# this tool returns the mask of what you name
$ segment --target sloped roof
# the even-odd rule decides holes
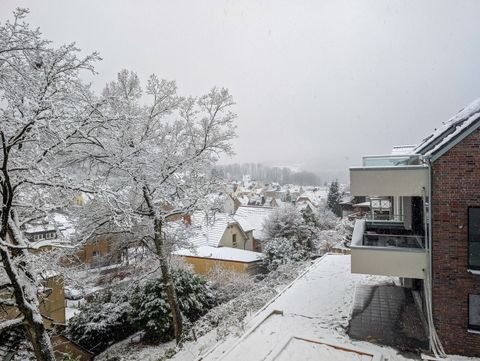
[[[295,203],[295,207],[300,211],[302,211],[306,209],[309,206],[312,211],[316,208],[314,204],[308,200],[302,200]]]
[[[320,205],[322,201],[326,199],[328,194],[328,189],[324,187],[320,188],[319,188],[315,191],[306,191],[299,196],[296,201],[302,201],[302,199],[308,199],[313,205],[318,206]]]
[[[479,98],[460,111],[428,136],[422,140],[420,144],[413,149],[412,153],[428,156],[432,156],[439,152],[443,148],[447,145],[452,142],[473,126],[478,125],[478,121],[480,118],[480,98]]]
[[[246,250],[228,247],[221,247],[201,246],[193,249],[184,249],[174,252],[175,255],[215,259],[217,260],[232,261],[247,263],[256,262],[262,260],[264,256],[262,253]]]
[[[25,227],[25,233],[36,233],[52,231],[56,231],[56,227],[54,225],[48,224],[42,224],[34,225],[26,224]]]
[[[245,206],[240,206],[233,217],[236,221],[240,224],[244,231],[253,231],[253,237],[256,239],[263,240],[265,237],[263,230],[263,225],[266,219],[274,209],[271,207]]]
[[[229,224],[233,223],[237,223],[231,216],[223,213],[209,214],[202,212],[193,213],[192,220],[192,229],[193,237],[190,239],[192,244],[197,247],[202,246],[207,246],[218,247],[222,237]]]

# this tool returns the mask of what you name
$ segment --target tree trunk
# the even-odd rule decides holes
[[[22,285],[18,272],[10,257],[7,250],[0,248],[0,256],[6,272],[10,280],[12,286],[15,299],[18,308],[24,318],[24,327],[28,338],[32,344],[37,361],[55,361],[53,349],[51,342],[44,325],[38,305],[35,301],[36,295],[30,284],[26,284]]]
[[[165,248],[164,239],[162,231],[162,220],[158,217],[154,217],[154,240],[157,254],[159,259],[161,272],[163,281],[166,287],[167,298],[172,312],[172,320],[174,328],[174,334],[177,344],[179,344],[181,340],[183,329],[183,322],[178,300],[176,293],[174,284],[171,275]]]

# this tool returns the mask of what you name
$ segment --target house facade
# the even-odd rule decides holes
[[[274,207],[245,206],[240,206],[233,217],[238,223],[252,241],[252,247],[248,249],[258,252],[262,252],[262,244],[267,238],[263,230],[264,223],[272,212]]]
[[[41,280],[42,286],[38,295],[39,297],[39,309],[43,319],[46,328],[51,329],[56,325],[64,325],[66,322],[65,310],[66,304],[64,296],[64,281],[62,276],[53,272],[52,274],[44,275]],[[17,308],[12,306],[3,306],[0,311],[0,320],[9,320],[19,317],[19,312]],[[12,292],[5,291],[0,294],[0,299],[8,299],[13,298]]]
[[[183,258],[186,263],[190,264],[196,273],[207,276],[211,272],[220,269],[247,274],[255,274],[261,271],[261,264],[264,257],[261,253],[238,249],[227,247],[220,247],[202,246],[196,248],[194,251],[187,249],[180,250],[175,252],[175,256]]]
[[[390,155],[363,157],[363,166],[350,168],[351,193],[355,196],[379,197],[390,202],[381,219],[367,213],[365,218],[356,221],[352,242],[351,272],[392,276],[398,277],[416,292],[421,300],[421,307],[427,323],[432,349],[439,339],[446,353],[480,357],[480,168],[480,100],[477,100],[450,119],[417,145],[396,147]]]
[[[192,215],[192,221],[188,228],[191,234],[189,241],[191,247],[175,251],[174,255],[182,258],[193,267],[194,271],[200,274],[206,275],[215,268],[222,268],[228,270],[250,274],[258,272],[258,265],[262,259],[262,255],[254,251],[255,243],[253,235],[253,230],[244,230],[240,223],[234,219],[231,215],[222,213],[212,214],[202,212],[198,212]]]
[[[120,263],[122,260],[122,250],[121,246],[124,238],[124,234],[106,234],[99,236],[95,236],[83,243],[79,248],[77,252],[77,256],[80,262],[85,265],[92,268],[106,266]]]

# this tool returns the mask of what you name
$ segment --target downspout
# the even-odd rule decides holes
[[[425,297],[427,317],[430,350],[432,351],[436,358],[445,358],[446,356],[442,345],[435,328],[433,317],[433,286],[432,253],[432,239],[433,241],[432,232],[432,207],[432,165],[430,157],[425,157],[428,167],[428,237],[426,237],[427,265],[427,271],[424,286]]]

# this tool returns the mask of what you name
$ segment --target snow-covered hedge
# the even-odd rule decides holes
[[[135,290],[131,299],[131,307],[130,319],[135,326],[145,332],[145,340],[150,342],[155,341],[165,341],[173,338],[173,327],[171,321],[170,307],[167,301],[167,296],[164,290],[164,285],[160,279],[154,279],[147,282],[144,287],[139,287]],[[195,321],[206,313],[209,309],[215,305],[215,298],[210,288],[207,284],[205,280],[188,270],[182,269],[172,270],[172,274],[182,314],[189,321]]]
[[[130,292],[123,290],[112,291],[99,295],[89,302],[81,306],[79,313],[68,321],[67,333],[72,339],[93,352],[99,352],[104,350],[110,345],[132,335],[138,331],[143,331],[147,341],[170,340],[173,336],[173,330],[170,309],[162,280],[157,278],[148,281],[143,285]],[[197,320],[216,304],[216,297],[204,279],[194,274],[189,269],[173,269],[172,274],[178,297],[181,311],[187,322]]]
[[[99,352],[105,349],[110,345],[127,337],[136,331],[129,319],[130,305],[128,299],[123,290],[105,293],[99,295],[89,302],[84,304],[80,308],[80,312],[69,320],[67,330],[67,334],[76,342],[93,352]]]

